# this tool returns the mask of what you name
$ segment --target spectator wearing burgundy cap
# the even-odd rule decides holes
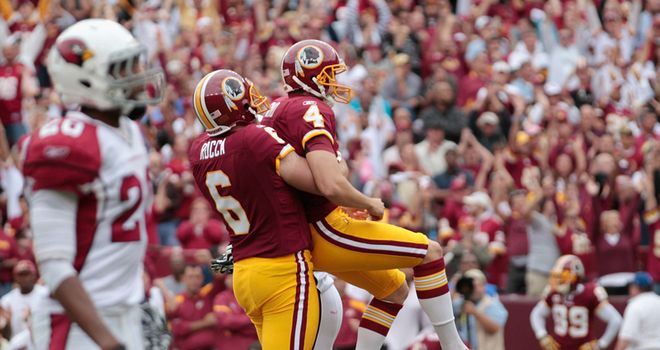
[[[47,288],[41,285],[36,284],[38,276],[34,263],[28,260],[21,260],[15,266],[13,270],[13,274],[17,287],[0,299],[0,304],[3,310],[11,312],[11,332],[12,344],[17,336],[28,329],[28,319],[30,314],[38,306],[40,302],[48,297],[49,293]],[[29,332],[26,339],[29,341]]]
[[[228,241],[228,233],[223,223],[210,217],[210,209],[206,201],[202,198],[196,198],[191,205],[191,210],[190,219],[185,221],[180,224],[177,230],[177,239],[180,243],[183,249],[209,249],[213,246],[216,246]]]

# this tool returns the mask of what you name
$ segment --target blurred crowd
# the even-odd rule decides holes
[[[140,121],[150,152],[150,173],[155,195],[145,280],[149,299],[169,322],[175,346],[180,349],[222,348],[225,338],[236,339],[244,349],[257,338],[232,296],[230,279],[211,276],[205,264],[227,244],[228,234],[222,221],[197,194],[186,154],[191,140],[202,131],[191,107],[192,88],[203,75],[218,68],[230,68],[250,78],[271,99],[284,95],[279,64],[284,51],[297,40],[313,38],[332,43],[350,68],[337,79],[353,88],[354,98],[349,105],[334,105],[342,154],[349,162],[351,183],[367,194],[382,197],[388,207],[386,221],[427,234],[444,245],[449,275],[455,280],[471,269],[474,280],[483,281],[488,294],[515,293],[539,296],[546,285],[551,266],[559,255],[573,253],[583,260],[590,279],[599,278],[615,287],[631,272],[648,269],[660,290],[660,227],[657,206],[660,187],[660,0],[270,0],[0,0],[0,42],[3,50],[0,66],[0,207],[0,295],[9,292],[32,260],[29,209],[22,196],[21,154],[24,137],[52,118],[60,118],[65,110],[50,85],[45,58],[59,33],[77,20],[96,16],[116,20],[129,28],[144,46],[147,58],[164,68],[168,87],[165,99]],[[345,301],[345,319],[357,319],[368,297],[355,292]],[[348,321],[341,331],[351,335],[357,328],[355,321]],[[507,321],[498,308],[492,318]]]

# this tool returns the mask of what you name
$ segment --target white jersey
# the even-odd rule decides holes
[[[22,294],[19,288],[15,288],[0,299],[0,306],[5,310],[10,311],[11,315],[11,338],[13,338],[28,327],[26,322],[28,315],[34,312],[41,301],[46,299],[49,295],[48,289],[41,285],[35,285],[32,291],[27,294]]]
[[[147,239],[146,216],[152,202],[152,191],[147,177],[148,157],[143,137],[137,124],[126,117],[120,117],[120,128],[113,128],[78,112],[70,112],[65,118],[51,121],[31,136],[25,155],[24,172],[27,178],[28,194],[43,190],[62,190],[75,193],[78,198],[76,221],[75,256],[73,264],[83,285],[97,308],[101,309],[113,306],[128,306],[138,304],[144,297],[142,274]],[[36,260],[43,261],[58,255],[45,250]],[[52,313],[62,310],[56,301],[51,299],[48,306]]]

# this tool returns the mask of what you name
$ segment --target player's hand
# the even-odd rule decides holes
[[[579,350],[600,350],[600,348],[598,345],[597,340],[593,340],[583,344],[579,347]]]
[[[560,348],[559,344],[552,336],[548,335],[547,335],[540,339],[539,338],[539,342],[543,350],[560,350]]]
[[[368,209],[367,210],[372,219],[377,220],[379,220],[383,218],[384,212],[385,209],[384,204],[380,198],[370,198],[370,205]]]
[[[210,265],[212,270],[217,273],[233,274],[233,267],[234,261],[232,253],[233,249],[232,245],[228,245],[226,250],[224,254],[217,258],[213,260]]]
[[[342,207],[342,210],[348,215],[352,218],[358,220],[367,220],[369,217],[369,213],[365,210],[358,209],[354,208]]]

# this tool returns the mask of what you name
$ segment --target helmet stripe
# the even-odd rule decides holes
[[[198,84],[196,90],[194,94],[194,106],[198,116],[203,123],[207,129],[212,129],[213,127],[208,118],[208,114],[205,114],[205,110],[202,106],[201,103],[203,92],[203,86],[210,76],[211,75],[206,75]]]
[[[212,126],[212,128],[217,128],[218,126],[213,119],[214,118],[210,118],[211,115],[208,110],[205,102],[205,98],[203,97],[201,98],[200,99],[202,108],[209,121]],[[207,79],[204,80],[202,84],[202,89],[201,91],[205,92],[206,90],[207,85],[211,79],[212,78],[217,74],[217,71],[216,71],[209,74]]]

